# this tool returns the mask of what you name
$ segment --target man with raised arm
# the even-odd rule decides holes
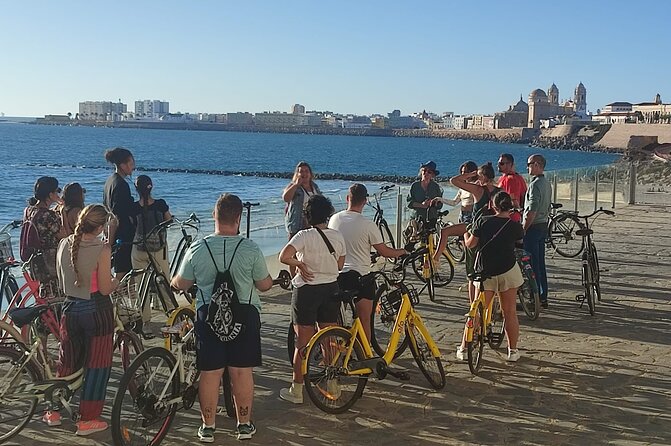
[[[408,253],[403,249],[394,249],[384,244],[380,230],[373,221],[365,218],[362,214],[363,209],[367,201],[367,190],[365,186],[357,183],[350,186],[347,198],[347,209],[337,213],[330,218],[328,227],[339,231],[344,237],[346,249],[345,263],[338,280],[340,287],[345,290],[360,289],[360,298],[356,304],[357,310],[367,338],[371,340],[371,328],[370,323],[375,293],[375,281],[365,282],[362,286],[358,279],[359,275],[364,275],[370,272],[370,260],[371,247],[384,257],[395,258]]]
[[[539,288],[540,299],[542,308],[548,308],[548,285],[545,258],[545,247],[552,194],[552,187],[544,175],[544,169],[546,165],[546,159],[541,154],[534,154],[529,157],[527,162],[528,172],[532,179],[527,190],[524,201],[523,228],[525,232],[524,241],[524,248],[531,256],[531,262]]]
[[[237,418],[237,436],[239,440],[250,439],[257,429],[250,419],[254,392],[253,368],[261,364],[260,316],[261,303],[257,291],[266,291],[272,287],[272,279],[269,275],[263,254],[255,242],[238,235],[242,211],[242,201],[236,196],[228,193],[220,196],[214,209],[215,233],[191,244],[182,262],[179,271],[170,284],[177,289],[188,290],[197,282],[199,290],[196,306],[197,310],[195,330],[198,341],[196,361],[201,376],[198,389],[202,423],[198,430],[198,437],[201,442],[214,442],[215,418],[221,379],[225,367],[229,370]],[[238,321],[244,324],[244,330],[232,340],[222,341],[207,323],[208,311],[217,275],[226,269],[230,271],[234,287],[240,304],[249,304],[253,311],[243,312],[247,320]]]
[[[502,175],[499,181],[498,187],[506,192],[511,196],[514,209],[522,209],[524,204],[524,199],[527,188],[526,182],[522,176],[516,172],[515,168],[513,155],[508,153],[504,153],[500,155],[498,162],[498,169]],[[511,221],[520,222],[522,217],[517,213],[511,213],[510,217]]]

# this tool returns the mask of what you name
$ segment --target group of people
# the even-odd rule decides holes
[[[100,419],[111,363],[111,347],[114,325],[110,295],[125,272],[146,265],[149,245],[164,274],[169,275],[166,240],[147,241],[147,235],[155,225],[171,218],[167,203],[152,197],[153,183],[144,175],[137,176],[135,184],[139,198],[134,200],[127,180],[135,168],[135,159],[128,149],[118,148],[107,151],[104,158],[114,165],[114,172],[105,182],[103,204],[84,205],[84,190],[78,183],[67,185],[62,199],[56,178],[42,177],[36,182],[34,198],[24,215],[39,230],[44,263],[53,262],[53,271],[44,276],[44,284],[52,280],[65,298],[61,323],[61,345],[58,373],[63,376],[82,366],[86,368],[77,433],[84,435],[106,429],[107,423]],[[219,384],[225,369],[229,369],[237,417],[237,438],[250,439],[257,429],[251,418],[254,389],[253,368],[261,365],[260,302],[259,294],[273,286],[263,255],[257,244],[239,235],[243,206],[239,197],[223,193],[214,205],[214,233],[192,243],[170,284],[177,290],[189,290],[197,283],[196,318],[197,366],[200,371],[199,394],[202,422],[196,433],[201,442],[214,442]],[[358,289],[360,298],[355,305],[368,338],[376,285],[358,280],[370,271],[371,249],[388,258],[402,257],[411,249],[394,249],[385,244],[375,223],[361,215],[369,194],[364,184],[351,184],[347,196],[347,209],[336,213],[329,199],[321,194],[309,163],[300,162],[282,195],[286,203],[285,220],[289,240],[278,259],[291,268],[292,280],[291,316],[296,336],[292,383],[280,391],[279,398],[297,404],[303,403],[302,351],[317,329],[338,323],[339,303],[331,297],[341,289]],[[482,283],[488,298],[499,291],[505,316],[510,362],[519,359],[515,293],[523,281],[513,253],[515,242],[521,238],[532,257],[532,264],[538,278],[543,306],[547,307],[547,287],[543,251],[551,196],[549,183],[542,177],[546,161],[540,154],[529,157],[527,167],[533,179],[528,187],[514,169],[513,155],[502,154],[498,164],[502,177],[497,184],[491,163],[478,167],[472,162],[463,163],[459,174],[449,181],[460,190],[454,200],[442,199],[442,189],[435,180],[438,172],[434,161],[423,164],[408,196],[408,205],[417,219],[432,219],[443,204],[460,205],[459,223],[442,231],[439,252],[444,249],[448,236],[461,235],[468,250],[467,270],[473,271],[475,254],[480,251],[487,278]],[[221,272],[228,274],[236,305],[235,323],[245,328],[224,340],[211,320],[211,307],[220,305]],[[61,424],[56,408],[44,414],[44,421],[51,425]],[[332,382],[328,391],[338,394],[337,382]],[[469,298],[475,298],[474,284],[469,289]],[[521,219],[512,211],[523,208]],[[463,342],[456,355],[463,358]]]

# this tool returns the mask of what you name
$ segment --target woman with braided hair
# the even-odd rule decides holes
[[[73,234],[62,240],[59,245],[56,260],[59,283],[66,297],[60,324],[61,342],[57,370],[58,376],[68,376],[84,366],[85,370],[79,411],[82,418],[77,423],[77,435],[87,435],[107,429],[107,423],[100,419],[105,399],[106,389],[110,374],[112,357],[114,322],[113,307],[109,295],[118,285],[118,280],[111,275],[111,247],[102,241],[101,235],[111,216],[103,205],[88,205],[81,211]],[[57,410],[48,410],[42,419],[50,426],[61,425],[60,415]]]

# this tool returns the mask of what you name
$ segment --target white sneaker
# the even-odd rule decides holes
[[[518,350],[519,349],[509,349],[508,355],[506,359],[506,361],[511,362],[516,362],[519,360],[521,356]]]
[[[337,379],[330,379],[328,380],[327,381],[327,393],[328,393],[327,397],[332,400],[334,400],[334,401],[339,399],[341,395],[341,390],[339,385]]]
[[[458,347],[456,351],[456,356],[457,360],[462,362],[467,361],[467,352],[466,350],[461,348],[462,347]]]
[[[296,404],[303,404],[303,384],[294,383],[288,388],[282,388],[280,391],[279,397],[284,400]]]

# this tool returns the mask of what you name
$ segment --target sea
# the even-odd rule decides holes
[[[618,155],[600,153],[541,149],[519,144],[424,138],[350,136],[135,129],[32,125],[14,122],[0,122],[0,227],[14,219],[20,219],[37,177],[48,175],[56,177],[62,186],[70,182],[78,182],[87,189],[86,204],[101,203],[103,183],[113,170],[103,159],[105,149],[120,146],[132,151],[138,165],[152,170],[147,173],[154,182],[153,197],[166,199],[174,216],[184,219],[193,212],[202,219],[201,232],[206,233],[213,231],[212,210],[217,197],[224,192],[236,193],[243,201],[258,202],[250,214],[250,237],[258,243],[266,255],[277,254],[286,241],[282,191],[289,182],[288,178],[218,174],[214,171],[239,172],[292,172],[299,161],[308,161],[316,174],[416,176],[421,164],[431,160],[436,162],[441,176],[446,177],[457,174],[460,164],[467,160],[482,164],[488,161],[496,163],[499,154],[506,152],[514,155],[520,171],[524,172],[526,158],[533,153],[542,153],[548,161],[548,170],[594,167],[613,163]],[[331,198],[337,211],[345,207],[345,197],[351,180],[318,180],[317,182],[323,193]],[[407,194],[407,184],[384,198],[385,217],[394,222],[399,194]],[[371,194],[375,192],[383,182],[365,182]],[[444,196],[452,196],[456,192],[449,184],[444,184]],[[198,172],[174,172],[173,169],[190,169]],[[245,216],[241,230],[245,232]],[[19,238],[15,231],[14,242]]]

